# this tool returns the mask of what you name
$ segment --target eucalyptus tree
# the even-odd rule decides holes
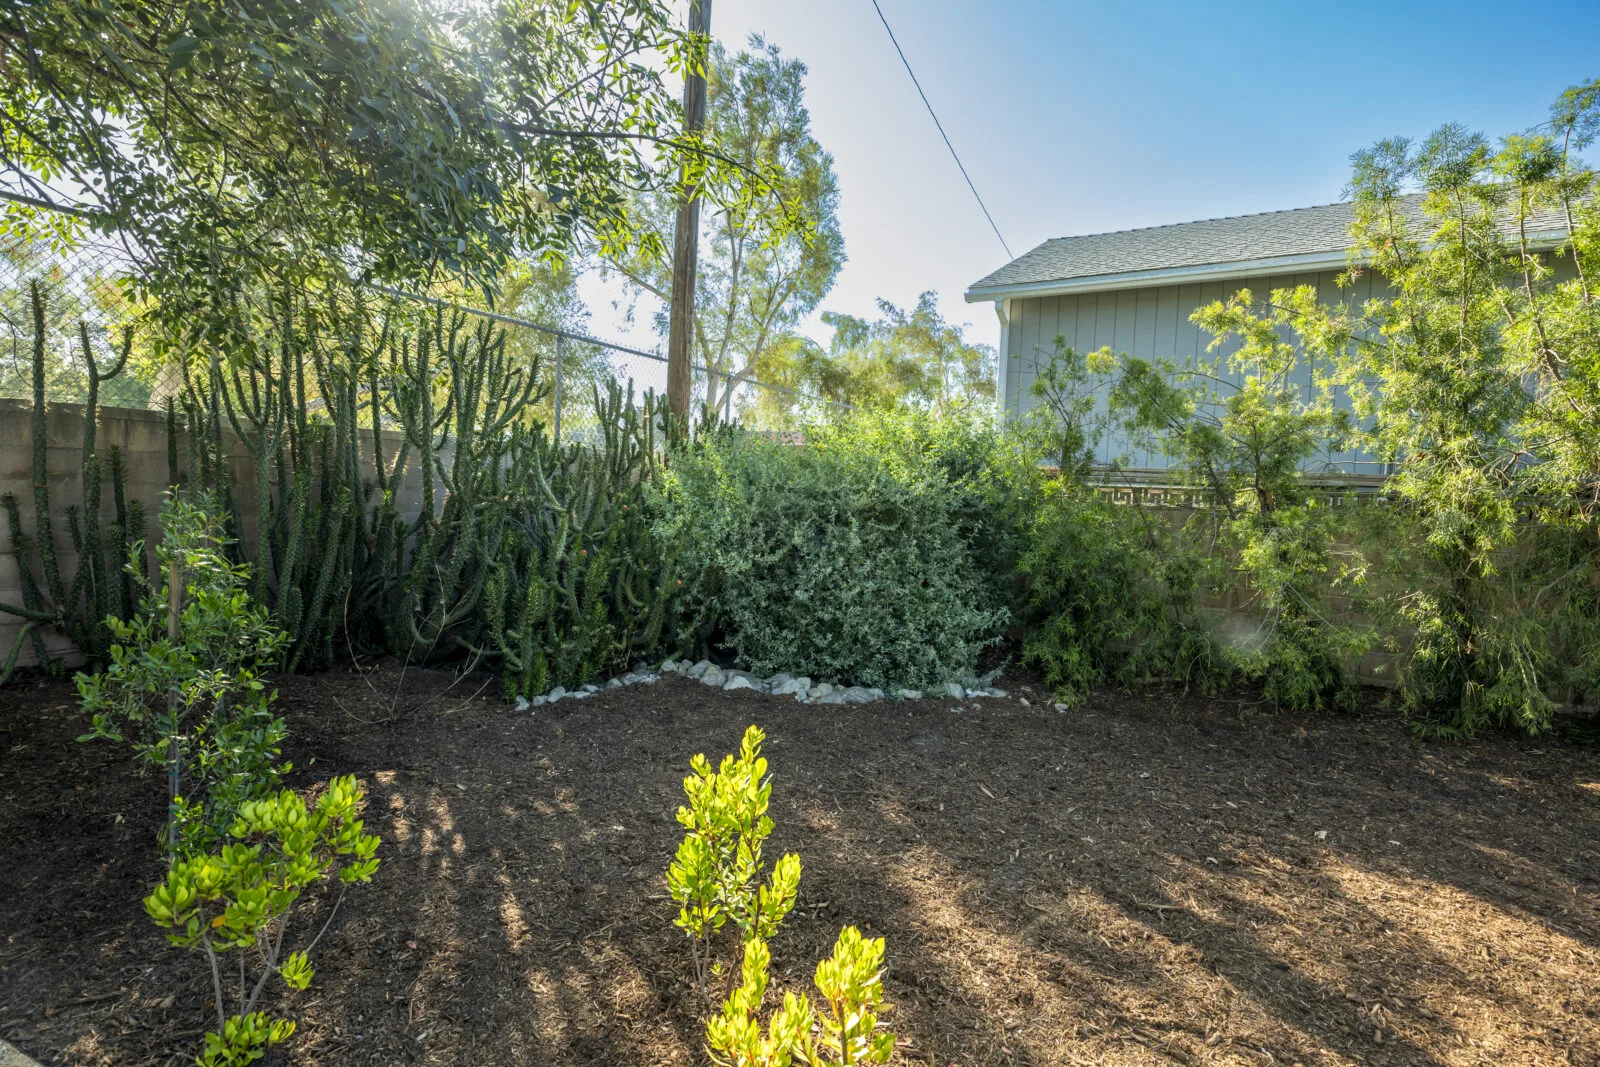
[[[836,218],[839,194],[831,157],[813,137],[804,98],[805,65],[755,35],[746,50],[733,54],[713,44],[708,69],[707,133],[720,152],[750,169],[729,174],[740,195],[728,196],[703,218],[694,325],[695,364],[706,377],[705,403],[715,408],[722,403],[733,380],[755,374],[780,350],[793,345],[792,329],[815,309],[832,286],[845,260],[843,238]],[[662,241],[638,244],[625,255],[604,255],[604,268],[620,272],[634,288],[670,303],[671,265]],[[635,198],[635,206],[657,236],[672,232],[671,202],[655,191]],[[666,332],[666,311],[656,315],[658,331]]]
[[[834,330],[829,350],[834,379],[839,382],[837,399],[860,404],[910,403],[940,413],[994,402],[995,351],[988,346],[967,341],[961,326],[946,321],[938,309],[936,292],[921,293],[915,306],[906,310],[886,300],[878,300],[879,316],[875,321],[839,313],[826,313],[822,320]]]

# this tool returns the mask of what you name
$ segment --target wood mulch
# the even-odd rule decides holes
[[[289,724],[296,786],[355,772],[369,789],[367,824],[384,838],[376,880],[350,895],[316,953],[317,979],[294,1007],[300,1030],[268,1063],[323,1065],[703,1064],[687,954],[662,877],[681,832],[673,818],[689,756],[729,752],[750,721],[765,727],[774,775],[772,854],[796,850],[804,862],[800,905],[774,942],[775,990],[802,988],[845,922],[888,938],[887,986],[902,1064],[1600,1065],[1600,750],[1500,737],[1462,745],[1416,745],[1392,715],[1289,716],[1240,695],[1214,700],[1162,689],[1101,695],[1059,714],[1019,675],[1008,699],[811,707],[746,691],[725,694],[678,678],[517,715],[483,679],[391,667],[284,680],[281,706]],[[191,1063],[210,997],[202,959],[168,947],[139,904],[162,870],[153,845],[162,813],[160,781],[136,776],[124,750],[73,741],[86,727],[68,684],[30,681],[0,691],[0,1034],[45,1064],[154,1065]]]

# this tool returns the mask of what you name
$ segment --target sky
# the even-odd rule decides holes
[[[1386,135],[1421,137],[1444,121],[1459,121],[1497,137],[1543,121],[1549,104],[1565,86],[1600,76],[1600,1],[1501,3],[1349,0],[1342,4],[1038,0],[878,0],[1011,252],[1020,255],[1048,238],[1323,204],[1341,199],[1351,153]],[[815,138],[834,156],[848,261],[822,308],[872,318],[880,297],[904,306],[935,289],[947,320],[970,324],[969,338],[995,345],[999,329],[990,303],[965,304],[965,288],[1009,260],[939,137],[869,0],[713,0],[712,35],[734,49],[755,31],[808,65],[807,98]],[[611,303],[616,294],[592,279],[584,284],[596,335],[656,345],[645,314],[628,325]],[[829,332],[814,315],[805,331],[825,342]]]

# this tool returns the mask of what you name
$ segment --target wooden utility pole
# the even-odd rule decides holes
[[[696,291],[699,219],[699,199],[695,196],[679,207],[676,218],[668,349],[667,397],[671,413],[681,417],[688,417],[691,399],[694,308]],[[703,73],[691,72],[686,78],[684,91],[685,133],[694,134],[701,130],[705,120],[707,89]],[[688,31],[698,37],[709,39],[712,0],[690,0]]]

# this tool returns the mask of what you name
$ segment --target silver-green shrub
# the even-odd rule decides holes
[[[676,454],[663,482],[659,535],[677,547],[681,593],[676,610],[678,644],[694,651],[720,650],[753,672],[785,671],[866,686],[923,686],[971,675],[983,648],[995,642],[1007,617],[1003,595],[973,542],[981,540],[982,501],[935,458],[898,452],[872,417],[821,433],[796,446],[737,431],[714,434]]]

